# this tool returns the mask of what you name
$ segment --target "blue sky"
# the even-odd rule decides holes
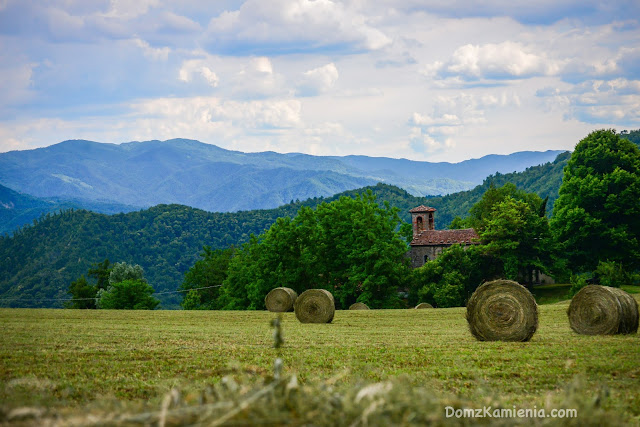
[[[326,0],[169,1],[159,0],[0,0],[0,152],[46,146],[71,138],[115,143],[151,139],[190,138],[240,151],[301,152],[320,155],[358,154],[433,161],[459,161],[492,153],[504,154],[525,150],[570,149],[593,129],[640,129],[640,3],[636,1],[543,0],[522,2],[503,0],[464,1]]]

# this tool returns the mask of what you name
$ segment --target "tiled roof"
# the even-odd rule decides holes
[[[410,210],[409,212],[411,213],[430,212],[435,212],[436,210],[435,208],[429,207],[422,205],[419,206]]]
[[[439,230],[426,230],[415,236],[410,245],[413,246],[429,246],[460,243],[469,244],[479,244],[479,236],[473,228],[469,229]]]

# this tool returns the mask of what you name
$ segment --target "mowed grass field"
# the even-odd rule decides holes
[[[525,343],[477,342],[468,331],[464,308],[412,310],[337,311],[332,324],[300,324],[293,313],[283,314],[282,328],[285,342],[280,351],[286,375],[296,374],[300,383],[320,382],[333,377],[338,386],[371,383],[400,377],[416,386],[427,387],[437,394],[462,397],[481,406],[483,396],[497,396],[503,404],[539,408],[578,384],[581,399],[607,398],[599,403],[631,424],[640,423],[640,335],[612,336],[580,336],[570,329],[566,314],[567,302],[539,306],[539,328],[531,341]],[[0,400],[5,409],[27,406],[79,408],[104,399],[125,402],[159,402],[170,389],[197,390],[219,382],[226,375],[237,375],[258,380],[271,375],[276,354],[270,322],[277,316],[270,312],[188,311],[134,311],[27,309],[0,309]]]

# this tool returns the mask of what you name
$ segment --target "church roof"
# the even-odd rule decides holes
[[[436,209],[432,207],[429,207],[422,205],[419,206],[410,210],[409,212],[411,213],[430,212],[434,212],[437,210]]]
[[[441,230],[426,230],[414,237],[410,244],[412,246],[426,246],[449,245],[460,243],[465,244],[479,244],[479,236],[473,228],[467,229]]]

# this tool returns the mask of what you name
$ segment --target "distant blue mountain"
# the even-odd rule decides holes
[[[164,141],[128,142],[119,145],[80,140],[65,141],[45,148],[0,153],[0,184],[22,194],[47,199],[45,206],[53,200],[72,200],[80,206],[92,205],[94,209],[128,210],[161,204],[178,203],[210,211],[227,212],[278,207],[292,200],[326,196],[382,182],[398,186],[417,196],[444,194],[470,189],[494,172],[509,173],[554,160],[561,151],[523,152],[507,155],[492,155],[459,163],[433,163],[396,159],[359,156],[334,157],[299,154],[281,154],[272,152],[248,153],[227,150],[213,145],[185,139]]]

